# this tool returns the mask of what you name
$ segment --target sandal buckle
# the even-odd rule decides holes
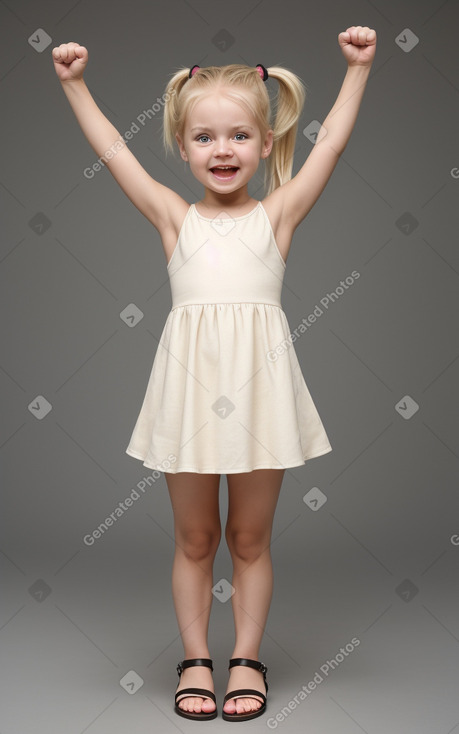
[[[260,662],[260,666],[259,671],[263,673],[263,675],[268,671],[267,666],[263,663]]]
[[[176,669],[179,676],[180,677],[183,672],[184,668],[183,669],[182,663],[179,662]]]

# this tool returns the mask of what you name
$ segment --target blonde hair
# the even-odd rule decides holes
[[[189,79],[189,68],[182,68],[173,74],[168,84],[164,107],[163,130],[163,142],[167,155],[168,150],[175,151],[176,133],[183,139],[187,115],[203,93],[208,93],[217,88],[224,87],[237,87],[227,95],[253,115],[261,134],[262,140],[269,129],[273,129],[273,146],[270,154],[265,161],[264,187],[267,195],[291,179],[298,123],[305,101],[307,88],[297,75],[284,67],[274,66],[267,68],[269,78],[278,80],[278,94],[274,118],[266,84],[255,67],[239,64],[231,64],[224,66],[211,66],[199,68]],[[244,89],[241,95],[240,88]]]

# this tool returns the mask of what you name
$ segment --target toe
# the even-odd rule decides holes
[[[202,704],[202,708],[203,712],[208,713],[209,713],[215,710],[215,704],[211,699],[205,698]]]
[[[236,704],[236,708],[237,706],[238,713],[246,713],[250,712],[251,707],[250,706],[249,699],[243,698],[239,699],[237,699]]]
[[[245,699],[241,698],[235,700],[236,710],[237,713],[245,713],[246,711]]]
[[[178,707],[187,712],[200,713],[210,713],[215,710],[215,704],[212,700],[207,698],[203,700],[201,697],[193,697],[189,696],[182,699],[178,702]]]
[[[236,708],[235,701],[234,699],[230,699],[224,704],[223,709],[226,713],[232,714],[236,712]]]
[[[197,702],[201,700],[193,697],[188,696],[183,698],[179,701],[178,705],[183,711],[190,712],[196,711]]]
[[[252,711],[258,710],[262,704],[257,699],[251,698],[242,698],[236,700],[236,707],[238,713],[249,713]],[[237,707],[239,703],[239,708]]]
[[[197,698],[193,698],[191,699],[192,703],[190,709],[192,711],[196,713],[201,713],[203,704],[203,699],[199,697]]]
[[[237,698],[235,699],[230,699],[224,704],[223,709],[226,713],[232,714],[236,713],[238,714],[249,713],[252,711],[258,710],[261,706],[261,702],[257,699],[249,698]]]

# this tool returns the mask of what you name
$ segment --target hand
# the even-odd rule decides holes
[[[70,80],[71,81],[79,79],[83,77],[83,73],[88,61],[88,52],[86,48],[74,42],[66,43],[52,49],[52,56],[56,72],[61,82]]]
[[[366,26],[353,26],[348,28],[345,32],[341,32],[338,36],[338,42],[344,56],[347,61],[349,66],[357,65],[370,66],[374,59],[376,47],[376,31]]]

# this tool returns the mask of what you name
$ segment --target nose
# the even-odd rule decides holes
[[[233,154],[229,141],[225,137],[221,137],[216,140],[214,148],[214,154],[221,156],[223,155],[228,156],[232,156]]]

